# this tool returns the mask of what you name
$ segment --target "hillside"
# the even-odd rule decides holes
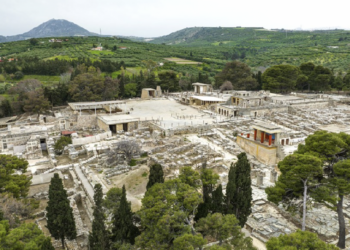
[[[0,36],[0,42],[8,42],[12,41],[25,40],[31,38],[53,37],[72,36],[96,36],[97,34],[89,31],[73,23],[66,20],[60,19],[52,19],[47,21],[25,33],[13,36]]]
[[[217,28],[197,27],[195,28],[187,28],[150,41],[150,43],[171,45],[175,47],[200,48],[210,51],[213,50],[220,51],[226,60],[234,60],[238,59],[243,61],[254,68],[259,68],[263,69],[272,65],[281,64],[285,64],[300,65],[301,63],[310,61],[317,64],[340,70],[348,70],[349,64],[348,54],[350,53],[350,32],[343,30],[311,31],[267,30],[260,28],[229,28],[219,27]]]

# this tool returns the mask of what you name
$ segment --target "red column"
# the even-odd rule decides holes
[[[270,133],[269,138],[269,147],[272,143],[272,135]]]
[[[250,133],[248,133],[247,136],[247,138],[250,138]]]
[[[257,136],[257,129],[254,129],[254,139],[256,142]]]
[[[263,131],[261,131],[261,143],[265,142],[264,141],[264,136],[265,136]]]

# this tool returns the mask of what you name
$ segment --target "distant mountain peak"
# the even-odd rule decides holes
[[[9,36],[5,37],[0,35],[0,42],[7,42],[11,41],[24,40],[30,38],[52,37],[73,36],[96,36],[97,34],[91,32],[72,22],[68,21],[64,19],[51,19],[36,27],[25,33],[13,36]]]

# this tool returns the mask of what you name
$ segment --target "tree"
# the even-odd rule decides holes
[[[105,218],[103,209],[102,205],[103,201],[103,195],[102,188],[101,184],[96,184],[94,188],[94,203],[95,203],[93,215],[94,219],[92,223],[92,232],[89,233],[89,249],[94,250],[102,250],[109,249],[109,238],[108,233],[105,226]]]
[[[31,38],[29,41],[31,45],[36,46],[39,42],[39,40],[35,38]]]
[[[134,155],[139,155],[141,151],[139,144],[134,140],[127,140],[123,141],[120,141],[116,143],[114,148],[112,149],[108,155],[108,164],[112,164],[113,163],[117,160],[117,156],[119,153],[123,153],[128,163],[129,163]]]
[[[197,221],[201,218],[205,217],[211,212],[212,204],[212,194],[215,187],[219,178],[219,176],[215,173],[214,173],[212,169],[207,169],[205,161],[202,165],[201,173],[202,189],[203,198],[203,202],[199,205],[197,215],[196,213],[195,220]]]
[[[236,172],[235,174],[236,169],[233,164],[232,162],[231,164],[228,176],[228,182],[226,187],[225,204],[226,211],[224,212],[227,214],[234,214],[235,209],[234,208],[235,197],[236,191]]]
[[[233,213],[239,221],[242,228],[246,222],[248,217],[251,213],[251,209],[252,193],[250,171],[250,166],[249,162],[245,153],[242,153],[237,156],[238,160],[234,166],[234,171],[230,169],[229,176],[229,181],[228,186],[229,190],[226,190],[226,203],[228,206],[227,213]],[[233,174],[234,172],[234,181],[231,179]],[[232,192],[233,190],[233,194],[228,192]],[[233,181],[230,185],[229,183]],[[234,187],[234,189],[231,188]]]
[[[219,73],[215,76],[216,84],[217,88],[221,85],[226,81],[230,81],[232,84],[234,89],[240,90],[241,89],[245,90],[256,89],[258,85],[256,79],[253,79],[251,70],[248,65],[238,61],[234,61],[226,64],[225,68]]]
[[[196,229],[203,234],[204,237],[212,237],[214,240],[219,241],[219,246],[227,245],[223,241],[228,240],[231,245],[229,249],[232,249],[232,245],[234,249],[249,250],[255,249],[252,244],[252,240],[250,238],[246,238],[242,232],[240,227],[239,222],[233,214],[223,215],[220,213],[215,213],[213,214],[208,214],[208,216],[200,219],[196,225]],[[227,239],[233,237],[229,240]]]
[[[109,189],[104,200],[103,201],[103,206],[107,209],[111,211],[113,211],[119,208],[119,206],[122,194],[122,189],[116,187],[112,187],[114,188]]]
[[[322,170],[321,161],[317,157],[308,155],[292,154],[283,159],[278,165],[280,170],[282,173],[274,187],[269,187],[265,190],[268,195],[268,200],[273,202],[277,204],[283,200],[287,203],[295,197],[303,196],[302,224],[302,231],[305,231],[306,207],[307,198],[312,190],[312,188],[318,187],[319,179],[322,178],[323,171]]]
[[[229,90],[233,90],[233,86],[231,82],[229,81],[225,81],[220,87],[220,92],[222,93],[224,91]]]
[[[119,91],[119,80],[117,79],[113,79],[110,77],[105,77],[104,82],[104,87],[102,93],[102,99],[105,100],[113,100],[118,97]]]
[[[222,213],[223,211],[223,207],[224,199],[222,191],[222,186],[221,184],[213,191],[212,196],[212,204],[211,209],[212,213]]]
[[[15,71],[14,78],[18,80],[23,78],[24,76],[23,72],[19,71],[17,71],[16,73]]]
[[[343,212],[343,205],[344,195],[349,195],[350,193],[350,159],[340,161],[335,164],[333,168],[335,176],[331,180],[331,184],[334,185],[334,189],[338,196],[338,202],[336,206],[338,216],[339,228],[339,240],[337,244],[338,248],[345,248],[345,239],[346,235],[345,220]]]
[[[151,73],[157,66],[157,63],[155,61],[149,60],[142,60],[141,62],[145,67],[147,69],[148,75],[149,77]]]
[[[201,249],[202,246],[207,242],[200,233],[195,235],[191,234],[185,234],[176,238],[173,243],[173,249],[190,250]]]
[[[23,223],[18,227],[11,230],[10,229],[7,221],[3,220],[4,221],[0,221],[0,249],[17,250],[25,250],[29,249],[38,250],[42,249],[43,246],[49,238],[45,237],[42,231],[38,227],[35,223]],[[45,250],[49,250],[53,248],[45,248]]]
[[[63,136],[61,136],[60,139],[58,139],[54,145],[54,148],[57,154],[61,154],[66,146],[70,144],[72,144],[72,141],[71,137]]]
[[[161,88],[164,90],[167,90],[171,92],[179,91],[179,81],[176,72],[172,71],[164,71],[158,73],[158,77],[160,81]]]
[[[133,220],[133,214],[131,210],[131,204],[127,201],[126,194],[125,185],[123,185],[121,198],[119,206],[117,210],[115,210],[112,223],[112,241],[118,245],[120,245],[128,243],[133,245],[135,242],[135,237],[139,235],[138,228],[134,225]]]
[[[23,159],[19,159],[18,157],[9,155],[0,155],[0,193],[10,193],[14,198],[26,197],[28,193],[30,184],[32,179],[24,174],[27,170],[28,162]]]
[[[10,193],[1,193],[0,196],[0,220],[4,220],[8,221],[10,228],[14,228],[18,227],[21,223],[21,220],[28,219],[30,219],[34,210],[35,209],[39,207],[39,205],[36,200],[32,199],[22,199],[14,198],[12,194]]]
[[[339,75],[335,78],[334,85],[334,86],[338,91],[338,93],[343,89],[344,85],[342,77]]]
[[[138,93],[137,88],[137,84],[135,83],[129,83],[124,85],[124,97],[130,98],[135,97],[136,97]]]
[[[262,74],[263,89],[273,91],[271,92],[287,93],[295,89],[297,80],[299,75],[300,75],[300,71],[298,67],[290,65],[277,65],[269,68]]]
[[[187,184],[192,187],[196,189],[198,189],[201,185],[200,174],[196,171],[191,168],[193,167],[191,167],[187,166],[189,167],[184,167],[180,169],[179,180],[180,178],[181,182]]]
[[[173,246],[175,239],[183,235],[189,234],[196,235],[193,218],[196,212],[197,207],[202,200],[201,194],[194,188],[182,182],[178,179],[174,179],[163,183],[157,183],[147,190],[143,199],[142,200],[142,208],[138,213],[141,220],[142,234],[136,238],[136,245],[142,249],[175,249]]]
[[[328,244],[319,239],[316,234],[311,232],[298,230],[298,231],[290,234],[284,235],[280,235],[278,238],[274,237],[270,238],[266,244],[267,250],[298,250],[296,249],[304,250],[302,249],[309,250],[317,250],[321,249],[328,250],[335,250],[339,248],[331,244]]]
[[[0,107],[2,111],[2,113],[5,117],[13,115],[13,111],[10,101],[7,99],[6,99],[2,101]]]
[[[18,99],[21,100],[22,100],[26,99],[26,95],[30,92],[34,91],[37,89],[42,87],[42,83],[39,81],[35,79],[25,79],[27,80],[23,80],[17,83],[16,86],[12,87],[9,91],[10,94],[17,94],[19,95]]]
[[[149,180],[146,187],[147,190],[151,188],[154,184],[159,183],[164,183],[164,175],[162,166],[159,164],[155,164],[150,167],[150,169]]]
[[[345,248],[345,224],[343,212],[343,196],[350,193],[349,186],[345,185],[343,180],[348,178],[347,168],[349,167],[346,161],[344,165],[335,165],[342,159],[349,159],[350,141],[350,135],[343,133],[335,134],[337,133],[331,133],[324,131],[318,131],[311,135],[305,140],[305,145],[299,145],[297,153],[302,154],[310,154],[319,158],[322,162],[324,175],[328,185],[322,189],[318,188],[317,196],[315,198],[317,201],[326,203],[324,204],[331,207],[337,211],[339,224],[339,239],[337,245],[340,248]],[[336,195],[338,199],[334,199]]]
[[[47,237],[43,242],[41,246],[40,250],[55,250],[55,249],[52,245],[51,238],[49,237]]]
[[[44,90],[42,89],[38,89],[34,91],[28,92],[26,97],[27,97],[24,101],[24,105],[23,107],[24,111],[37,114],[44,113],[48,110],[49,110],[51,106],[50,103],[47,98],[44,97]]]
[[[63,187],[62,180],[56,172],[51,180],[49,188],[49,199],[48,204],[46,208],[47,214],[47,227],[51,234],[56,240],[60,239],[62,244],[62,248],[64,248],[64,242],[65,238],[72,240],[76,238],[76,228],[72,209],[69,202],[66,191]]]
[[[104,80],[102,76],[97,72],[95,68],[90,69],[88,73],[83,73],[76,76],[71,82],[69,86],[69,93],[73,101],[79,101],[77,102],[86,101],[98,101],[102,100],[102,95],[104,88]]]

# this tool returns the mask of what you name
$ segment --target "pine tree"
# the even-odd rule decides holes
[[[119,208],[115,212],[113,218],[112,236],[112,240],[115,244],[120,245],[129,243],[134,244],[135,242],[135,238],[139,235],[139,231],[137,227],[133,223],[133,214],[131,208],[130,202],[127,201],[126,194],[125,185],[123,185],[122,192],[122,196],[120,202]]]
[[[164,183],[164,175],[162,166],[159,164],[155,164],[151,166],[150,171],[149,180],[146,187],[147,190],[152,187],[155,183]]]
[[[251,209],[252,193],[250,171],[250,165],[248,161],[247,157],[245,153],[238,154],[238,160],[232,168],[232,165],[229,174],[229,181],[227,186],[226,195],[227,214],[233,213],[239,221],[240,226],[243,227],[247,221],[247,217],[251,214]]]
[[[235,199],[235,192],[236,188],[235,177],[236,176],[235,171],[233,164],[231,164],[228,176],[228,182],[226,188],[225,204],[226,206],[225,210],[226,214],[233,214],[234,212],[234,206],[233,206]]]
[[[96,184],[94,188],[94,201],[95,205],[93,214],[94,218],[93,222],[92,223],[92,231],[89,235],[89,242],[90,248],[88,249],[95,250],[102,250],[109,249],[109,239],[107,231],[104,222],[105,219],[103,209],[102,207],[103,197],[102,187],[101,184]]]
[[[62,244],[62,248],[64,248],[64,238],[71,240],[76,238],[76,228],[72,210],[69,200],[68,200],[66,191],[63,187],[62,181],[56,172],[51,180],[49,191],[49,199],[47,209],[47,227],[51,234],[56,240],[61,239]]]
[[[211,208],[212,214],[217,213],[222,213],[223,211],[223,199],[222,186],[221,184],[213,191],[212,196],[212,206]]]
[[[52,246],[51,239],[50,237],[47,237],[44,241],[40,249],[41,250],[54,250],[56,249]]]

